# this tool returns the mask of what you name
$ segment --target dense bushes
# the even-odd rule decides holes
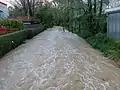
[[[103,54],[111,59],[116,60],[120,60],[120,41],[118,41],[110,37],[105,34],[101,33],[99,33],[94,36],[87,38],[87,41],[95,48],[101,51],[102,53],[103,51]]]
[[[0,24],[8,28],[9,29],[17,28],[19,30],[23,30],[24,29],[24,25],[22,21],[13,19],[0,19]]]
[[[0,38],[0,57],[1,57],[11,50],[13,49],[22,43],[24,42],[22,41],[26,41],[24,40],[31,38],[37,34],[43,31],[45,29],[42,27],[40,28],[39,28],[31,30],[24,30],[18,31],[4,35],[1,35]]]

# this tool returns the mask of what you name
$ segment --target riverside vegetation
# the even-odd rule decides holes
[[[104,7],[108,4],[103,0],[86,0],[86,2],[83,0],[55,0],[52,2],[48,2],[44,4],[41,4],[38,11],[37,12],[36,16],[38,17],[40,22],[46,27],[51,27],[55,25],[57,25],[62,26],[66,28],[71,32],[75,33],[87,40],[93,47],[101,51],[106,56],[116,61],[120,60],[120,41],[114,39],[106,35],[107,30],[106,17],[105,13],[104,12]]]

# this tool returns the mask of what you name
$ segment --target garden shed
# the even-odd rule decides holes
[[[107,33],[108,35],[113,37],[117,39],[120,39],[120,7],[116,7],[118,8],[114,8],[108,9],[106,10],[107,16]]]

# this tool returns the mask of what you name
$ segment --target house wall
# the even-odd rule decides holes
[[[108,13],[107,22],[107,27],[108,31],[107,29],[108,36],[109,35],[117,39],[120,39],[120,11],[115,11],[117,12],[113,11],[115,12]]]
[[[0,3],[0,18],[8,18],[9,14],[9,12],[6,4],[5,4],[1,2]]]
[[[0,17],[3,17],[4,15],[3,11],[0,10]]]

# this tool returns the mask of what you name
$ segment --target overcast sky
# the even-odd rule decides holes
[[[1,1],[7,4],[9,8],[9,6],[13,6],[10,4],[10,1],[15,1],[13,0],[0,0]],[[50,1],[54,1],[52,0],[47,0]]]
[[[10,1],[11,0],[0,0],[2,2],[8,5],[9,6],[11,6]]]
[[[109,0],[111,5],[111,6],[116,7],[114,6],[120,5],[120,0]],[[11,0],[0,0],[1,1],[7,4],[9,6],[7,7],[12,6],[10,3]],[[53,0],[49,0],[47,1],[51,1]],[[15,0],[12,0],[13,1]]]

